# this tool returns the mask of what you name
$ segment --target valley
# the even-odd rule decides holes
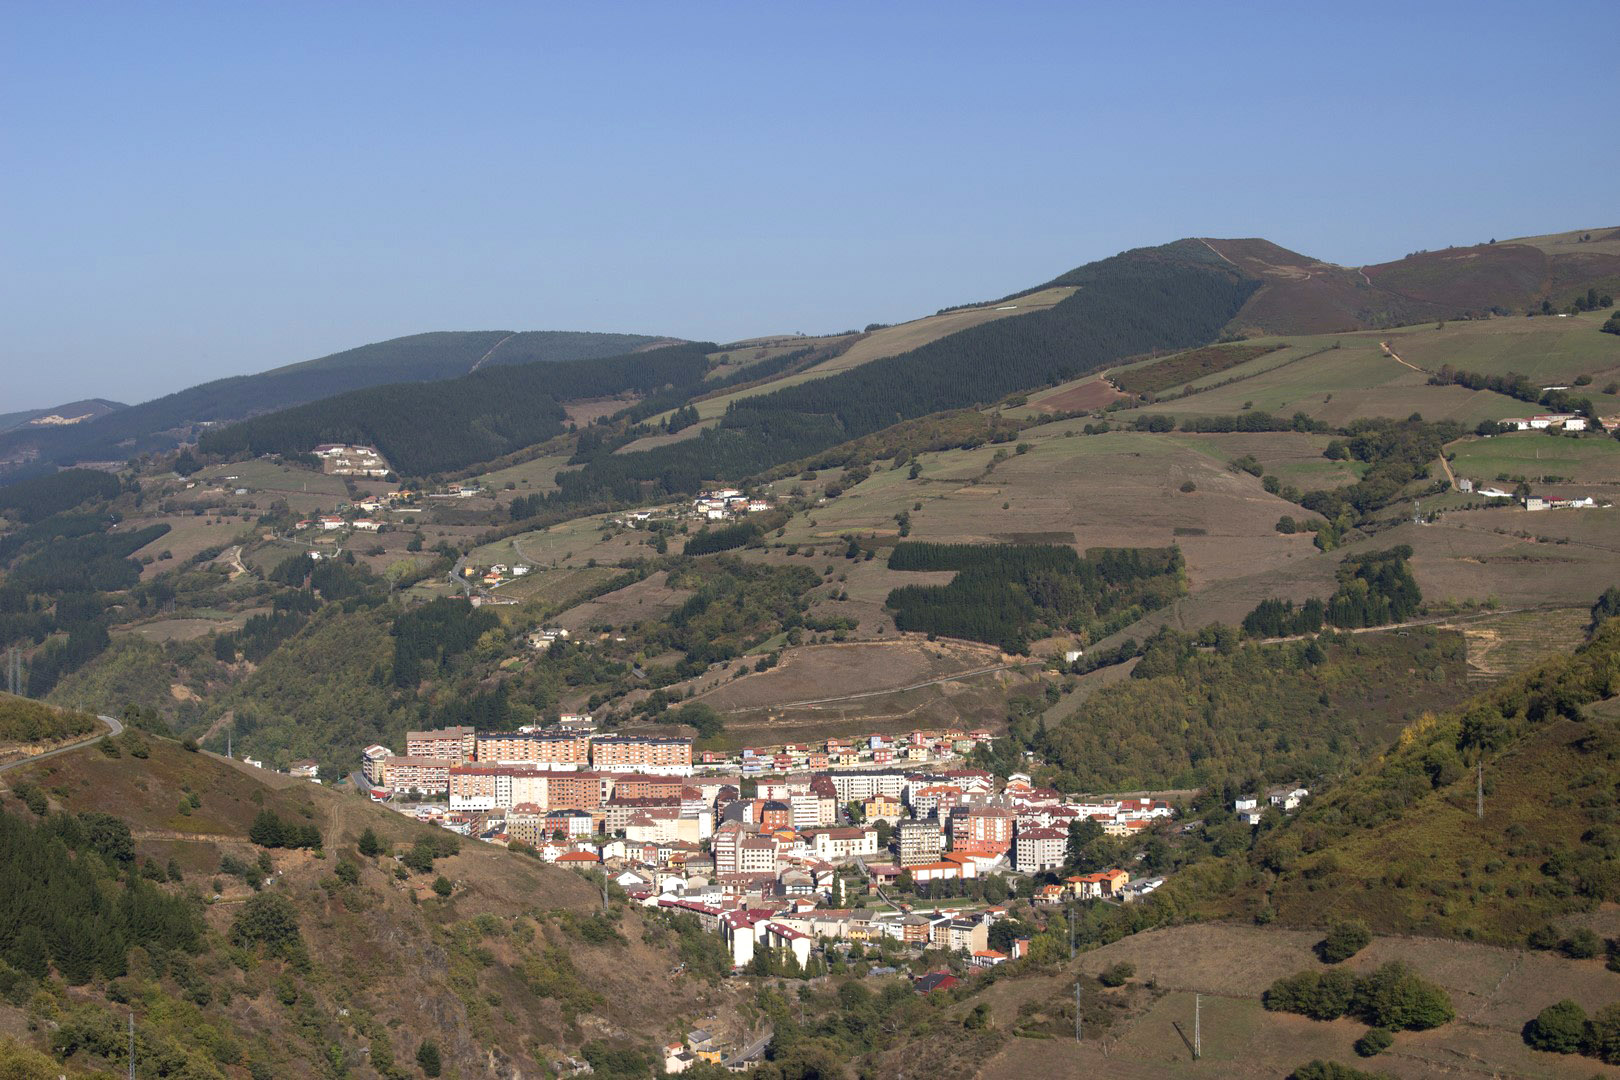
[[[1190,239],[1110,257],[998,299],[826,336],[717,341],[508,331],[416,335],[207,385],[72,424],[72,436],[0,435],[19,461],[0,489],[0,836],[12,871],[0,892],[28,907],[29,933],[0,930],[0,1065],[25,1044],[75,1077],[119,1069],[119,1024],[134,1009],[142,1055],[166,1076],[719,1076],[727,1062],[764,1080],[946,1074],[1342,1075],[1303,1068],[1313,1057],[1399,1075],[1585,1076],[1620,1059],[1608,1036],[1620,900],[1612,818],[1620,698],[1620,336],[1605,331],[1620,270],[1611,230],[1427,252],[1361,269],[1334,266],[1259,240]],[[1372,982],[1328,1020],[1292,1013],[1275,985],[1302,970],[1332,986],[1405,978],[1401,992],[1445,1000],[1443,1022],[1384,1022]],[[1577,1048],[1533,1049],[1535,1016],[1566,997],[1588,1016]],[[1364,945],[1331,965],[1317,958],[1323,935],[1349,924]],[[75,743],[116,715],[124,730],[90,746]]]

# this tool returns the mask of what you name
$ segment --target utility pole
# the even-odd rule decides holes
[[[129,1045],[128,1062],[128,1080],[136,1080],[135,1061],[135,1035],[132,1009],[128,1015],[128,1041]]]
[[[1077,1044],[1081,1043],[1083,1036],[1083,1025],[1081,1013],[1082,982],[1077,978],[1075,989],[1075,1037]]]
[[[1069,957],[1070,961],[1074,961],[1075,955],[1074,924],[1074,908],[1072,902],[1067,905],[1066,911],[1069,934]]]
[[[1201,994],[1195,993],[1194,1051],[1193,1056],[1195,1061],[1201,1059]]]
[[[1477,764],[1476,797],[1476,812],[1479,820],[1483,820],[1485,815],[1483,785],[1483,751],[1481,751]]]

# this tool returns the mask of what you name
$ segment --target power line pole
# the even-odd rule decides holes
[[[1193,1056],[1195,1061],[1201,1059],[1201,994],[1195,993],[1194,1052]]]
[[[128,1080],[136,1080],[135,1061],[135,1035],[133,1015],[132,1009],[128,1015],[128,1037],[129,1043],[128,1066]]]
[[[1075,1037],[1077,1044],[1081,1043],[1083,1036],[1083,1023],[1081,1013],[1082,982],[1077,978],[1075,989]]]

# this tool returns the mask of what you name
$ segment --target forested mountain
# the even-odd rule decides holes
[[[608,358],[485,368],[458,379],[432,383],[399,383],[356,391],[209,432],[199,440],[199,449],[207,453],[301,453],[328,441],[357,441],[375,444],[401,474],[420,476],[488,460],[554,436],[563,429],[563,401],[621,394],[648,394],[670,385],[696,386],[708,370],[707,353],[717,348],[711,343],[689,343]]]
[[[317,400],[356,389],[392,383],[446,380],[488,367],[539,362],[567,362],[612,356],[668,342],[672,339],[629,334],[540,331],[518,332],[496,330],[424,333],[371,344],[256,374],[215,380],[70,426],[0,429],[0,458],[31,448],[47,463],[122,459],[147,450],[170,448],[201,425],[233,420]]]
[[[126,407],[124,404],[103,399],[87,399],[46,408],[23,410],[0,415],[0,434],[23,428],[49,428],[86,422]]]

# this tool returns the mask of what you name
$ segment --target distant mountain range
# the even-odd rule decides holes
[[[0,434],[23,428],[41,429],[72,426],[98,419],[115,411],[127,408],[124,404],[103,399],[86,399],[52,407],[0,414]]]
[[[1246,299],[1216,333],[1226,335],[1325,333],[1451,319],[1519,314],[1546,301],[1561,307],[1588,290],[1620,293],[1620,229],[1611,227],[1414,253],[1395,261],[1358,268],[1341,267],[1287,249],[1264,239],[1192,238],[1079,267],[1048,282],[1010,295],[1006,301],[1056,287],[1096,290],[1100,267],[1114,287],[1160,273],[1165,265],[1219,267],[1242,286]],[[95,401],[0,417],[0,470],[55,467],[76,462],[126,459],[144,452],[169,450],[223,424],[381,386],[451,380],[503,367],[623,357],[682,342],[678,339],[629,334],[546,331],[468,331],[419,334],[368,345],[253,375],[220,379],[127,408]],[[1044,315],[975,326],[924,345],[928,349],[958,338],[987,363],[1002,363],[1007,350],[1028,349],[1027,335],[1046,323],[1089,318],[1086,302],[1072,296]],[[1143,303],[1174,304],[1177,298],[1154,293],[1167,279],[1140,292]],[[1068,357],[1059,366],[1068,371],[1101,359]]]
[[[129,407],[103,403],[102,414],[72,425],[36,425],[28,422],[49,412],[67,416],[82,404],[0,416],[0,463],[0,468],[66,464],[89,460],[119,460],[150,451],[171,449],[206,427],[382,384],[443,380],[494,367],[541,362],[563,362],[625,354],[679,341],[673,338],[631,334],[554,331],[470,331],[424,333],[375,343],[253,375],[219,379]]]

